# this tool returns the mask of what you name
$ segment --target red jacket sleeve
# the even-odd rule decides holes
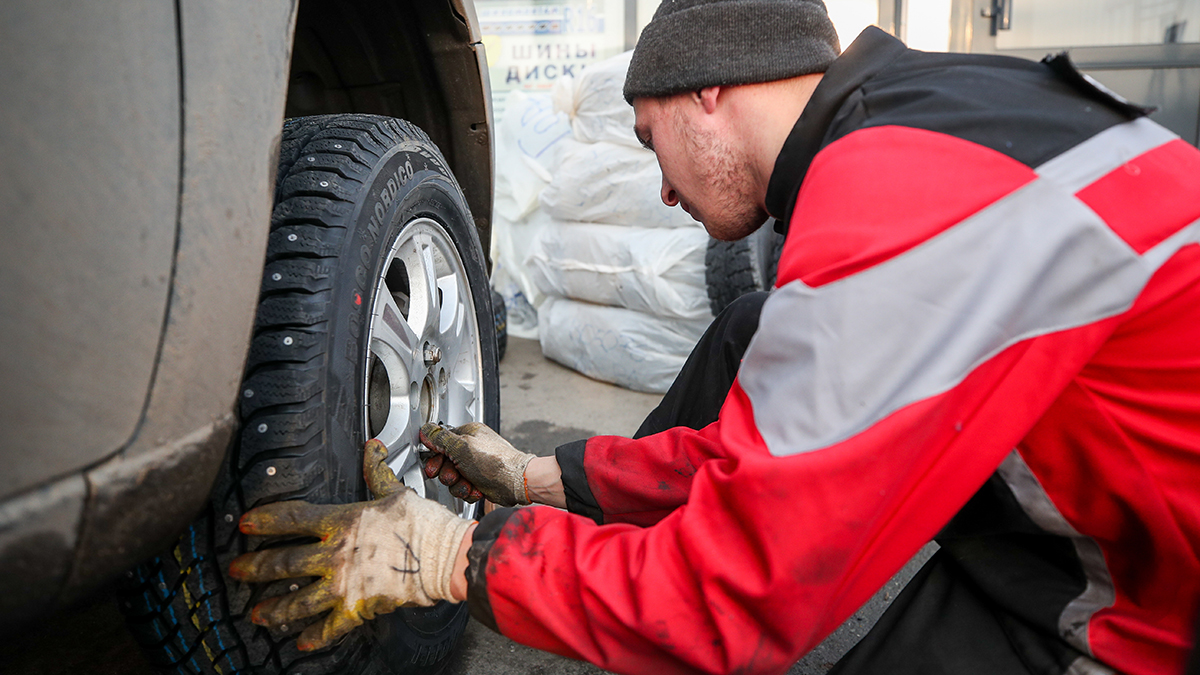
[[[719,428],[715,423],[697,431],[680,427],[635,440],[614,436],[601,436],[588,439],[584,456],[584,466],[589,489],[603,513],[605,523],[625,523],[648,526],[657,522],[687,501],[697,468],[709,460],[728,456],[719,436]]]

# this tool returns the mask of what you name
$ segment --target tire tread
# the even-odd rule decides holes
[[[711,239],[706,250],[705,263],[706,286],[713,316],[717,316],[731,302],[742,295],[759,289],[751,256],[749,243],[744,239],[733,241],[723,241]]]

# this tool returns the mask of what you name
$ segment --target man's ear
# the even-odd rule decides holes
[[[705,113],[712,114],[716,109],[719,97],[722,92],[722,86],[711,86],[698,90],[695,94],[703,108]]]

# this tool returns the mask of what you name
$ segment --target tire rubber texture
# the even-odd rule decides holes
[[[732,242],[710,239],[705,255],[705,279],[712,312],[715,317],[735,299],[747,293],[762,290],[770,290],[774,285],[784,237],[774,231],[774,220],[770,220],[748,236]]]
[[[502,295],[494,290],[491,293],[495,329],[497,341],[497,361],[501,361],[506,353],[507,339],[507,319],[506,306]]]
[[[184,673],[427,674],[441,670],[467,623],[467,605],[443,603],[431,608],[405,608],[360,626],[334,647],[312,653],[298,652],[294,640],[307,621],[288,626],[287,635],[250,624],[247,613],[259,600],[286,592],[292,581],[250,586],[226,578],[227,565],[236,555],[275,543],[241,535],[235,527],[243,511],[277,500],[302,499],[318,503],[348,503],[368,498],[360,467],[364,442],[363,387],[367,356],[366,331],[382,260],[405,224],[420,216],[434,219],[449,233],[461,257],[475,305],[482,368],[485,423],[499,428],[497,345],[482,249],[465,201],[441,154],[424,133],[405,121],[369,115],[346,114],[294,119],[285,123],[261,296],[239,401],[240,431],[227,457],[208,508],[167,552],[127,573],[120,603],[130,628],[153,664],[165,672]]]

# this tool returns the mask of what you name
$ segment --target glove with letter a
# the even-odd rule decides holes
[[[287,624],[328,611],[326,618],[307,627],[299,636],[298,647],[304,651],[326,647],[365,621],[403,606],[430,606],[441,600],[451,600],[451,574],[462,541],[471,523],[401,484],[386,463],[386,447],[377,440],[367,442],[364,453],[364,476],[375,501],[341,505],[316,505],[299,501],[279,502],[253,509],[242,516],[239,526],[244,534],[263,536],[309,536],[321,539],[316,543],[262,550],[237,557],[230,565],[229,576],[247,582],[265,582],[298,577],[321,577],[316,581],[293,592],[260,602],[251,612],[251,622],[287,631]]]

